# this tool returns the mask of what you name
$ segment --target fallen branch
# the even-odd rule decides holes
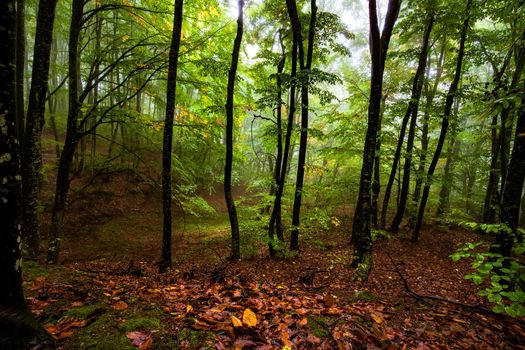
[[[387,252],[387,255],[392,263],[395,269],[395,271],[402,280],[404,284],[405,289],[409,295],[420,301],[430,300],[434,300],[444,302],[463,307],[479,311],[484,313],[495,314],[494,312],[483,305],[479,304],[468,304],[453,300],[447,299],[443,297],[434,295],[422,295],[414,291],[410,286],[408,282],[399,269],[397,265],[391,256]]]

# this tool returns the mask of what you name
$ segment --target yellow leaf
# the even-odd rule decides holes
[[[381,317],[377,315],[372,313],[371,316],[373,319],[377,324],[381,324],[383,321]]]
[[[232,323],[235,328],[238,328],[243,326],[242,321],[240,320],[236,317],[232,315],[231,318]]]
[[[249,327],[255,327],[257,324],[257,318],[255,314],[255,313],[248,308],[243,312],[242,322]]]
[[[186,308],[186,313],[188,313],[192,311],[193,311],[193,307],[191,305],[187,305]]]
[[[282,350],[292,350],[292,348],[286,345],[284,346],[283,346]]]

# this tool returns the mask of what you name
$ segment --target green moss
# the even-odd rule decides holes
[[[24,279],[29,280],[34,280],[36,277],[45,276],[49,275],[50,271],[48,266],[43,266],[38,263],[34,261],[25,261],[24,259],[23,264],[23,271]]]
[[[309,327],[315,336],[321,339],[326,339],[331,336],[329,328],[334,321],[328,317],[320,316],[316,316],[314,317],[308,317],[308,323]]]
[[[86,350],[90,349],[105,350],[113,350],[117,349],[122,350],[133,350],[137,348],[132,346],[132,341],[126,337],[125,333],[119,331],[119,321],[115,319],[110,315],[107,314],[100,317],[94,322],[81,330],[70,338],[66,344],[65,348],[76,349],[82,349]]]
[[[214,349],[213,344],[213,339],[214,333],[210,331],[199,330],[195,330],[187,328],[183,328],[178,334],[178,338],[179,342],[188,341],[190,349]]]
[[[64,313],[64,317],[65,316],[75,317],[81,319],[85,319],[91,315],[92,315],[95,310],[99,308],[104,308],[105,304],[100,303],[96,303],[70,309]]]
[[[152,329],[158,330],[161,328],[161,324],[160,319],[153,316],[143,316],[139,317],[126,319],[120,328],[123,332],[142,330],[154,330]]]

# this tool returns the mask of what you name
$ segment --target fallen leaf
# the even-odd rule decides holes
[[[242,321],[235,316],[232,315],[231,318],[232,323],[235,328],[238,328],[243,326],[243,325]]]
[[[298,321],[297,322],[298,325],[301,326],[305,326],[308,322],[307,318],[303,318]]]
[[[248,308],[244,310],[244,311],[242,319],[242,323],[243,323],[249,327],[255,327],[257,324],[257,318],[254,312]]]
[[[372,313],[371,316],[373,319],[377,324],[381,324],[383,321],[383,320],[379,315]]]
[[[124,310],[128,308],[128,304],[123,301],[119,301],[113,305],[112,306],[113,309],[118,310]]]

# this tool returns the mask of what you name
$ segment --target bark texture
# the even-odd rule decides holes
[[[309,95],[308,91],[309,83],[309,79],[308,75],[311,69],[313,56],[317,10],[316,0],[311,0],[311,10],[308,39],[308,44],[305,63],[304,52],[301,33],[301,24],[297,12],[297,8],[295,0],[286,2],[292,6],[288,8],[294,34],[297,38],[299,45],[299,57],[303,81],[301,83],[301,125],[296,186],[294,198],[292,218],[292,227],[290,239],[290,249],[296,252],[299,248],[299,236],[300,214],[304,179],[307,144],[309,109]]]
[[[162,250],[159,268],[159,272],[165,272],[172,267],[172,217],[171,162],[173,142],[173,128],[176,103],[177,72],[181,37],[183,8],[183,0],[176,0],[175,4],[171,45],[169,55],[169,61],[167,83],[166,110],[163,139],[162,168],[162,192],[163,214],[163,227]]]
[[[389,0],[388,8],[382,33],[380,33],[377,12],[377,5],[375,0],[369,0],[370,36],[370,48],[372,63],[370,94],[368,112],[368,123],[363,154],[363,161],[360,179],[359,191],[352,229],[352,241],[354,245],[354,259],[351,265],[358,267],[356,274],[356,279],[367,280],[370,271],[372,262],[371,220],[371,186],[381,105],[384,66],[389,43],[393,28],[398,16],[400,5],[400,0]]]
[[[237,31],[232,52],[232,59],[228,77],[226,108],[226,156],[224,176],[224,193],[229,216],[231,231],[231,250],[230,259],[240,259],[240,242],[238,218],[234,201],[232,194],[232,186],[231,182],[232,178],[233,148],[234,104],[235,81],[243,32],[243,14],[244,0],[238,0],[238,6],[239,10],[237,22]]]
[[[38,221],[38,197],[40,186],[40,173],[42,162],[41,137],[42,131],[45,121],[45,107],[48,88],[50,57],[53,37],[53,27],[57,0],[41,0],[39,4],[35,37],[34,55],[31,85],[28,102],[28,107],[25,125],[24,140],[22,147],[22,180],[23,202],[23,216],[22,231],[27,244],[30,257],[35,258],[38,252],[40,240]]]
[[[38,325],[27,305],[23,293],[22,285],[21,230],[21,176],[19,150],[16,126],[16,103],[15,92],[16,88],[15,67],[15,19],[16,13],[14,0],[0,1],[0,50],[2,54],[0,58],[0,126],[0,260],[0,277],[3,282],[0,292],[0,349],[34,349],[37,345],[41,349],[54,349],[54,343],[51,337]]]

